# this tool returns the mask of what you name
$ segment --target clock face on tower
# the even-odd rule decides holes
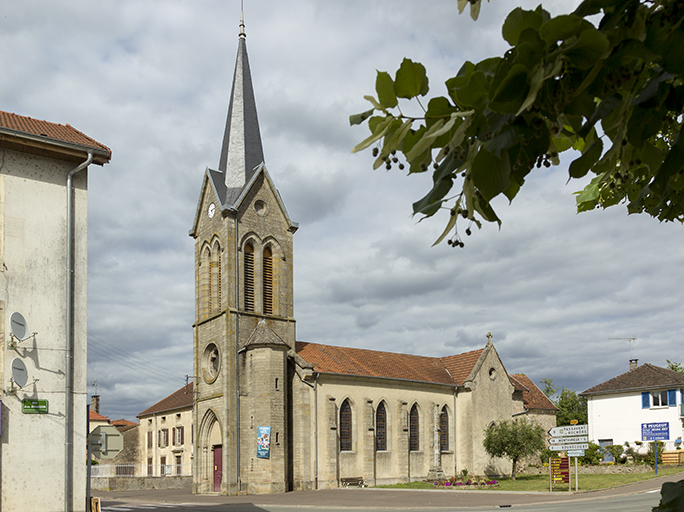
[[[215,213],[215,204],[213,203],[211,203],[208,208],[208,212],[207,210],[208,216],[209,218],[213,218],[213,217]]]

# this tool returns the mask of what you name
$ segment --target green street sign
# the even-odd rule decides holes
[[[22,413],[27,414],[44,414],[48,413],[48,400],[44,399],[23,399],[22,402]]]

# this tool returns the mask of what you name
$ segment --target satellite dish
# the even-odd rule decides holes
[[[26,366],[22,360],[16,357],[11,361],[11,373],[13,381],[20,387],[24,387],[28,381],[28,372]]]
[[[25,339],[28,331],[27,324],[25,319],[22,314],[18,312],[13,312],[10,318],[10,328],[11,332],[15,337],[21,341]]]

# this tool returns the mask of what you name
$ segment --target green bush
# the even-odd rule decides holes
[[[616,464],[624,463],[627,457],[623,457],[624,453],[624,447],[621,445],[610,445],[605,447],[606,451],[613,457]]]
[[[664,449],[664,442],[660,441],[656,441],[654,442],[648,442],[648,452],[646,455],[646,463],[652,466],[656,466],[655,465],[654,443],[657,443],[657,450],[658,464],[662,464],[662,456]]]
[[[589,448],[585,452],[585,456],[578,458],[578,462],[583,465],[595,465],[599,464],[603,459],[602,452],[600,446],[592,442],[589,442]]]

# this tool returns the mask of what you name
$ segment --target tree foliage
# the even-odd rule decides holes
[[[588,415],[587,402],[585,398],[578,395],[573,391],[564,387],[555,403],[559,410],[556,416],[558,426],[570,425],[572,420],[577,420],[578,424],[588,424]]]
[[[544,378],[539,381],[543,385],[542,391],[549,399],[553,401],[554,396],[558,390],[554,383],[554,379],[548,378]]]
[[[539,424],[530,422],[523,418],[517,418],[513,420],[506,420],[491,424],[485,431],[485,437],[483,443],[486,452],[493,457],[502,457],[510,459],[512,463],[511,479],[515,479],[517,464],[522,458],[539,453],[545,448],[546,432]]]
[[[667,358],[667,368],[674,371],[684,374],[684,365],[681,365],[683,364],[677,362],[671,361]]]
[[[534,10],[513,9],[504,22],[501,33],[511,47],[504,54],[474,63],[467,61],[455,75],[446,81],[446,95],[432,97],[423,107],[430,88],[425,66],[405,58],[394,76],[380,70],[376,76],[376,96],[365,96],[373,108],[349,118],[352,124],[368,123],[371,135],[353,149],[357,152],[373,146],[374,168],[396,166],[411,173],[432,171],[433,185],[426,195],[412,205],[414,213],[428,218],[442,209],[450,210],[450,219],[435,245],[448,237],[449,245],[464,246],[456,225],[459,218],[468,223],[466,235],[473,224],[480,227],[482,221],[502,223],[492,207],[492,199],[502,195],[512,202],[532,171],[560,164],[559,154],[573,149],[568,177],[580,179],[591,172],[593,179],[576,197],[578,212],[625,203],[629,213],[645,213],[662,221],[684,221],[684,138],[682,128],[684,105],[684,26],[684,6],[679,0],[584,0],[573,13],[553,17],[540,6]],[[479,1],[458,0],[461,11],[470,2],[473,18],[479,11]],[[413,107],[417,103],[423,115],[413,117],[403,113],[402,106]]]

